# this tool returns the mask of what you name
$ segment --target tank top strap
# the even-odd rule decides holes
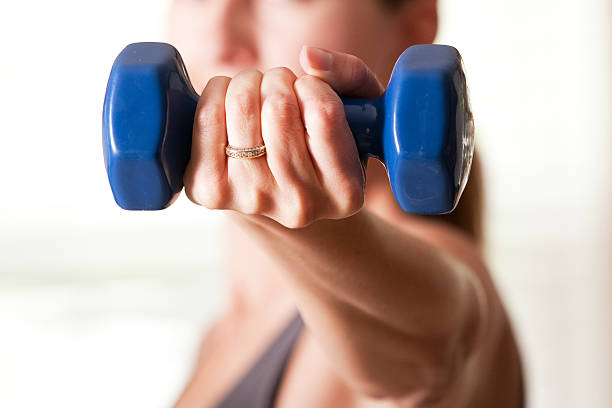
[[[297,312],[287,325],[259,358],[256,362],[221,401],[215,408],[273,408],[277,393],[288,361],[291,355],[297,340],[303,328],[303,321]]]

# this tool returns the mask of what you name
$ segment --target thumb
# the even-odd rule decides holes
[[[384,92],[384,88],[372,70],[359,58],[349,54],[336,52],[314,47],[304,46],[301,51],[300,56],[300,63],[305,73],[317,77],[330,85],[335,91],[343,96],[361,98],[372,98],[380,96]]]

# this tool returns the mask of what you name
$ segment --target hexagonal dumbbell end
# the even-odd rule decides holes
[[[472,114],[470,109],[465,76],[459,52],[454,47],[438,45],[418,45],[405,50],[395,66],[390,84],[385,94],[385,127],[383,135],[383,154],[396,199],[405,211],[423,214],[447,213],[454,209],[466,184],[473,157],[474,143],[474,130]]]
[[[168,44],[156,43],[139,43],[128,45],[115,60],[108,83],[103,114],[103,146],[106,168],[115,200],[120,207],[130,210],[155,210],[165,208],[171,204],[181,191],[183,173],[190,156],[192,128],[198,96],[192,88],[179,53],[175,48]]]
[[[439,45],[418,45],[409,48],[401,55],[396,64],[386,91],[380,98],[367,100],[359,99],[343,99],[349,124],[356,139],[360,154],[378,158],[385,164],[396,200],[405,212],[421,214],[439,214],[451,212],[457,205],[468,178],[474,150],[474,131],[472,114],[470,110],[465,76],[459,52],[454,47]]]

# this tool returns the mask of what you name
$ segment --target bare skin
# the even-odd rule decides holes
[[[298,308],[307,325],[291,358],[276,403],[276,407],[519,407],[521,402],[520,364],[508,320],[476,244],[458,230],[435,220],[407,216],[396,206],[382,166],[371,162],[367,169],[367,189],[360,161],[337,94],[371,98],[381,93],[397,55],[412,43],[432,42],[437,22],[434,0],[412,0],[392,15],[373,0],[218,0],[198,1],[176,0],[171,10],[170,37],[183,54],[196,87],[214,74],[225,73],[233,77],[214,77],[206,83],[196,112],[192,156],[184,181],[188,197],[197,204],[226,212],[229,289],[228,306],[204,341],[193,376],[176,407],[213,407],[242,375]],[[267,156],[249,161],[225,158],[224,145],[253,146],[266,142]],[[303,42],[327,48],[300,48]]]

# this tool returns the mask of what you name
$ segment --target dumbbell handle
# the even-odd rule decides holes
[[[360,156],[365,157],[373,157],[383,161],[382,144],[382,126],[384,122],[379,116],[382,111],[381,98],[372,99],[341,98],[343,103],[347,121],[355,139]],[[193,123],[195,113],[195,109],[199,97],[193,91],[193,108],[191,109],[194,113],[184,120],[189,120],[189,123]]]
[[[381,102],[384,96],[374,99],[366,99],[342,98],[347,119],[350,128],[354,136],[360,156],[374,157],[384,162],[382,142],[382,127],[385,121],[379,117],[383,114],[382,103]]]

